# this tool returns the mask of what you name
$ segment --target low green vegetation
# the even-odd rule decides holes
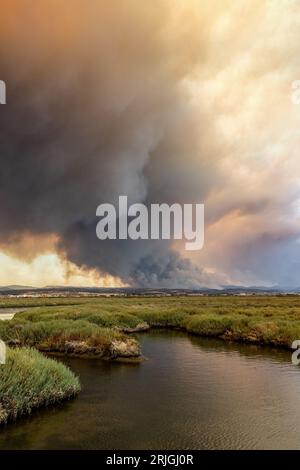
[[[0,322],[0,337],[7,342],[38,347],[40,350],[57,344],[61,348],[64,343],[70,341],[86,341],[91,344],[103,344],[105,351],[113,340],[127,341],[128,335],[122,334],[148,327],[179,328],[198,335],[220,337],[225,339],[289,347],[294,339],[300,338],[300,296],[195,296],[161,297],[113,297],[52,299],[42,299],[44,303],[41,307],[41,299],[21,299],[19,304],[15,298],[15,307],[24,306],[29,307],[26,311],[18,313],[11,322]]]
[[[42,406],[46,406],[54,404],[70,398],[77,394],[80,389],[79,380],[70,370],[61,363],[45,357],[36,350],[27,348],[13,349],[7,349],[7,363],[0,366],[0,425],[24,415],[29,415],[33,410]]]
[[[123,344],[130,346],[136,346],[136,352],[132,356],[139,356],[139,346],[136,340],[127,336],[120,331],[105,327],[100,327],[95,323],[79,318],[76,320],[72,319],[58,318],[54,315],[53,320],[50,315],[45,315],[45,320],[41,314],[40,319],[36,318],[34,322],[21,317],[11,321],[4,321],[0,322],[0,338],[11,346],[21,346],[34,347],[41,351],[74,355],[83,355],[87,357],[92,357],[96,356],[109,359],[116,358],[116,345]]]
[[[38,322],[43,321],[59,321],[63,320],[72,321],[85,321],[93,325],[105,328],[117,328],[121,329],[128,328],[136,328],[143,320],[134,314],[127,313],[126,311],[111,310],[110,308],[102,308],[101,303],[90,303],[86,302],[85,304],[74,305],[70,306],[48,307],[42,307],[26,310],[15,317],[20,321]]]

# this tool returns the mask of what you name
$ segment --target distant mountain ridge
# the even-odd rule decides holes
[[[160,295],[226,295],[261,294],[300,294],[300,287],[294,288],[285,288],[277,286],[249,286],[223,285],[218,288],[199,287],[198,289],[164,288],[136,288],[132,287],[116,288],[80,287],[68,286],[70,287],[60,286],[47,286],[42,288],[38,288],[30,286],[14,285],[10,285],[0,287],[0,295],[7,295],[39,295],[43,296],[52,295],[52,296],[59,295],[121,295],[125,296]]]
[[[9,285],[5,286],[0,286],[0,291],[3,290],[17,290],[32,289],[36,289],[36,288],[31,286],[15,285]]]

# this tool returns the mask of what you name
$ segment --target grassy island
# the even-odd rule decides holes
[[[79,379],[66,367],[61,363],[45,357],[36,350],[27,348],[13,349],[8,348],[7,353],[7,363],[0,366],[0,425],[25,415],[29,415],[34,410],[42,406],[46,406],[54,404],[70,398],[77,394],[80,389]]]

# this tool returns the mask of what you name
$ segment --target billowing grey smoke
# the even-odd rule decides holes
[[[67,254],[68,259],[81,266],[95,267],[101,271],[115,275],[132,284],[147,286],[197,286],[203,281],[202,272],[172,252],[169,243],[118,241],[99,242],[95,233],[95,212],[98,205],[104,202],[116,203],[119,194],[127,194],[130,202],[194,202],[203,202],[207,190],[217,174],[212,164],[207,170],[208,157],[205,145],[211,134],[207,124],[195,119],[193,106],[182,86],[183,79],[193,70],[192,51],[188,44],[188,31],[182,37],[168,33],[172,15],[168,2],[160,2],[161,9],[148,5],[146,13],[144,3],[138,1],[126,2],[127,9],[118,12],[119,3],[75,1],[71,11],[65,6],[62,12],[57,3],[46,0],[42,4],[17,2],[20,19],[24,15],[23,22],[16,20],[19,28],[11,33],[6,29],[0,42],[0,64],[1,78],[7,82],[7,105],[0,110],[0,206],[1,214],[0,235],[2,242],[14,233],[32,232],[37,234],[55,233],[60,236],[60,250]],[[193,164],[198,154],[197,170]],[[47,22],[50,16],[53,21],[52,26]]]
[[[136,282],[139,286],[146,287],[150,286],[158,288],[162,286],[169,288],[199,288],[199,286],[211,284],[211,279],[197,267],[192,265],[190,261],[186,259],[181,259],[177,253],[165,251],[161,253],[155,253],[141,258],[138,264],[134,269],[132,274],[133,282]]]
[[[125,0],[1,0],[0,23],[0,79],[7,82],[7,105],[0,105],[0,257],[3,250],[20,256],[23,244],[17,240],[25,233],[24,240],[37,240],[36,254],[59,237],[59,251],[79,266],[87,266],[121,277],[125,282],[138,285],[188,285],[233,283],[299,285],[299,181],[300,111],[291,98],[291,84],[299,79],[299,39],[300,9],[297,1],[239,0],[218,1],[206,0]],[[100,242],[97,238],[95,212],[98,205],[105,202],[117,203],[118,195],[128,195],[128,203],[205,203],[205,245],[203,250],[187,254],[191,264],[172,252],[170,242]],[[176,245],[176,253],[184,253],[181,245]]]

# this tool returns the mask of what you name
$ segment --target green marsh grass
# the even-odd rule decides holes
[[[14,299],[14,307],[25,306],[30,308],[26,311],[17,313],[9,326],[0,325],[0,337],[20,340],[24,345],[36,345],[50,338],[70,337],[88,338],[93,337],[95,341],[106,342],[109,335],[119,335],[118,330],[125,328],[133,328],[146,321],[150,327],[178,328],[194,334],[219,337],[226,339],[289,347],[293,340],[300,338],[300,297],[295,295],[283,296],[250,296],[185,296],[163,297],[103,297],[55,299],[24,299]]]
[[[12,349],[8,348],[7,353],[7,363],[0,366],[0,424],[16,419],[22,416],[31,414],[32,411],[42,406],[49,406],[75,396],[80,390],[80,386],[78,378],[64,365],[52,359],[47,358],[37,351],[29,348]]]

